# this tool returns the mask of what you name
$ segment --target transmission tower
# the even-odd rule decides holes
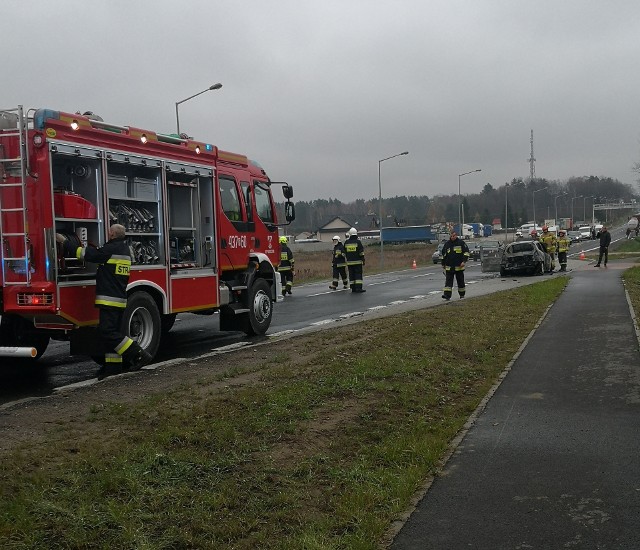
[[[536,159],[534,158],[533,131],[531,128],[530,147],[530,157],[528,161],[530,165],[530,180],[536,179],[535,178],[535,163]]]

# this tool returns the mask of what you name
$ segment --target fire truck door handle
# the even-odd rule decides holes
[[[260,247],[260,239],[259,239],[255,237],[251,237],[252,241],[254,241],[254,246],[256,247]]]
[[[227,247],[227,244],[226,239],[222,238],[220,242],[220,245],[223,249]]]

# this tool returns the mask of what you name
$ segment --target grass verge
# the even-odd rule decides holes
[[[392,521],[405,510],[415,492],[436,469],[450,442],[499,376],[543,312],[564,288],[567,278],[557,278],[492,295],[275,342],[262,347],[204,361],[237,359],[223,383],[212,373],[169,392],[159,392],[126,402],[114,400],[100,405],[89,401],[75,422],[48,424],[37,445],[28,444],[0,454],[0,547],[5,548],[185,548],[376,549]],[[69,435],[83,421],[82,435],[76,441]]]

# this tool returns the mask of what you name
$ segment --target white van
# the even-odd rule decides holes
[[[535,229],[538,233],[539,235],[542,231],[542,227],[538,225],[533,223],[528,223],[522,225],[519,230],[525,238],[529,238],[531,233],[531,231]]]
[[[578,230],[581,234],[581,240],[587,240],[591,239],[592,236],[591,227],[587,225],[579,226]]]

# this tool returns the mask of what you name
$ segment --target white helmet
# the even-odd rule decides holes
[[[339,236],[335,235],[336,236],[333,236],[332,240],[335,241],[339,241],[341,240]]]
[[[358,233],[355,227],[352,227],[348,232],[348,233],[350,236],[354,236]]]

